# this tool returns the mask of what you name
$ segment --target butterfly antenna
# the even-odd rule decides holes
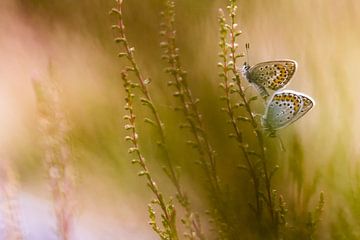
[[[248,43],[245,44],[246,54],[246,60],[248,65],[250,65],[249,58],[249,52],[250,44]]]

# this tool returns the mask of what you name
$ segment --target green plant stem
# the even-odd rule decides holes
[[[231,19],[230,34],[231,48],[230,46],[232,65],[232,71],[235,77],[235,81],[238,87],[238,92],[240,97],[244,104],[247,113],[248,113],[251,125],[253,127],[256,137],[260,150],[260,156],[261,162],[263,166],[265,186],[266,190],[267,198],[267,204],[272,223],[275,224],[274,213],[274,209],[272,197],[271,183],[271,179],[269,175],[266,156],[264,139],[263,135],[261,131],[258,127],[258,125],[255,119],[249,102],[245,95],[245,92],[242,86],[240,74],[236,67],[237,60],[236,55],[237,44],[236,43],[236,25],[235,18],[236,14],[235,13],[236,9],[235,2],[234,0],[230,2],[232,11],[230,14]]]
[[[126,108],[128,112],[127,118],[130,124],[128,128],[131,132],[130,138],[128,138],[131,142],[133,146],[133,152],[135,152],[137,157],[137,162],[142,169],[141,175],[146,176],[147,184],[155,196],[157,200],[157,202],[161,209],[163,213],[163,217],[165,221],[166,221],[170,228],[170,233],[171,239],[176,240],[178,239],[176,226],[173,215],[171,217],[164,199],[163,196],[160,192],[156,183],[151,176],[147,166],[144,158],[140,151],[140,148],[138,142],[138,136],[136,126],[136,121],[135,123],[136,118],[133,109],[132,102],[133,96],[130,90],[131,86],[130,82],[128,81],[126,73],[122,72],[122,79],[124,80],[124,84],[125,90],[127,94],[126,101]]]
[[[167,44],[166,54],[168,57],[168,61],[171,70],[169,71],[174,80],[176,89],[182,105],[184,114],[188,122],[191,127],[191,131],[196,141],[203,165],[205,166],[206,173],[212,185],[213,191],[219,191],[220,188],[217,183],[216,162],[213,150],[208,140],[199,111],[198,112],[197,104],[188,86],[186,72],[182,68],[176,45],[176,41],[174,23],[171,19],[167,19],[166,31],[165,36]],[[207,155],[209,162],[205,161],[205,155]],[[168,1],[167,5],[172,4],[172,1]],[[167,11],[174,11],[171,9],[167,9]],[[168,16],[169,18],[173,18],[173,16]]]
[[[234,27],[235,21],[235,15],[231,15],[231,32],[230,30],[231,37],[231,52],[233,64],[232,70],[235,76],[236,84],[238,85],[239,93],[240,97],[244,103],[246,111],[249,115],[251,126],[253,127],[259,145],[260,151],[260,158],[264,169],[266,191],[268,199],[268,207],[272,223],[274,223],[274,212],[271,193],[271,181],[268,170],[266,157],[265,150],[264,138],[262,132],[258,129],[258,125],[256,121],[252,112],[251,107],[245,95],[245,92],[241,84],[241,80],[240,75],[236,67],[236,63],[235,50],[236,52],[235,43],[235,31]]]
[[[208,138],[200,112],[197,106],[198,101],[193,95],[188,85],[186,71],[184,71],[180,60],[179,51],[176,41],[176,32],[174,24],[175,20],[174,1],[168,0],[166,3],[166,8],[164,14],[164,31],[160,32],[164,38],[164,42],[161,44],[164,49],[164,53],[163,58],[167,60],[169,66],[166,70],[172,77],[173,83],[169,84],[175,86],[176,90],[175,96],[179,98],[183,111],[185,117],[190,127],[190,130],[195,140],[195,144],[200,156],[200,162],[204,169],[205,174],[210,185],[210,193],[222,222],[226,223],[227,227],[231,227],[231,222],[228,217],[225,208],[226,204],[222,198],[222,192],[216,168],[216,163],[215,154]],[[231,232],[235,232],[233,228]],[[236,234],[231,233],[235,236]]]
[[[145,98],[146,102],[150,109],[155,121],[158,132],[160,136],[160,145],[163,151],[165,161],[167,165],[168,169],[167,174],[172,183],[175,187],[177,192],[178,197],[185,203],[187,204],[188,200],[186,194],[183,192],[179,182],[178,176],[176,174],[175,169],[170,158],[168,150],[166,146],[166,140],[164,128],[164,124],[162,122],[158,112],[154,104],[146,83],[147,79],[143,76],[135,60],[134,53],[134,49],[129,44],[125,32],[125,26],[123,21],[122,8],[122,0],[117,0],[117,7],[115,11],[119,17],[117,27],[119,31],[119,38],[123,44],[124,49],[126,53],[126,56],[129,61],[131,65],[131,69],[128,69],[128,71],[133,71],[137,79],[140,86],[140,90]]]
[[[222,60],[222,65],[223,72],[220,74],[223,78],[223,88],[225,93],[225,97],[226,111],[230,120],[231,125],[235,134],[235,138],[239,145],[242,154],[248,167],[249,174],[253,182],[255,198],[256,202],[255,213],[258,222],[260,222],[261,215],[260,196],[260,185],[256,170],[246,149],[245,144],[243,140],[243,136],[237,124],[236,115],[235,117],[234,107],[231,101],[231,91],[232,89],[229,82],[229,71],[231,71],[231,66],[228,61],[227,57],[228,53],[228,49],[226,46],[226,42],[227,30],[225,26],[226,22],[222,10],[219,18],[219,22],[221,27],[220,32],[221,36],[220,45],[222,51],[220,55]]]

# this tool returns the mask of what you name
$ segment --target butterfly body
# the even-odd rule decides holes
[[[253,84],[262,97],[265,99],[269,96],[267,89],[275,91],[279,90],[283,88],[287,85],[294,74],[297,67],[297,63],[292,60],[279,60],[273,61],[264,62],[251,66],[245,62],[242,69],[242,73],[249,83]]]
[[[272,97],[268,103],[266,108],[265,113],[262,119],[262,124],[264,128],[271,136],[275,135],[276,131],[289,125],[297,120],[306,114],[315,104],[314,100],[305,94],[289,90],[284,90],[275,93]]]

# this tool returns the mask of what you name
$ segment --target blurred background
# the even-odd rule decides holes
[[[147,204],[152,198],[143,180],[136,176],[137,169],[130,164],[123,126],[124,105],[122,83],[120,79],[121,63],[116,57],[118,53],[110,26],[115,20],[107,14],[114,4],[112,0],[62,1],[34,0],[0,0],[0,134],[1,184],[15,187],[12,198],[24,239],[55,239],[51,201],[39,141],[38,122],[35,96],[32,85],[32,79],[48,80],[56,79],[61,86],[61,94],[71,129],[71,142],[76,180],[76,216],[74,233],[75,239],[158,239],[147,224]],[[358,65],[360,53],[360,2],[355,0],[302,0],[239,0],[238,23],[243,32],[240,44],[242,51],[245,43],[250,42],[250,63],[279,59],[295,59],[298,63],[298,69],[288,88],[305,93],[315,99],[316,107],[303,118],[280,132],[287,152],[273,151],[274,161],[281,166],[273,184],[288,202],[289,211],[301,216],[314,209],[320,192],[325,193],[325,209],[318,235],[318,239],[360,239],[360,167],[360,108],[359,81],[360,69]],[[216,65],[218,61],[218,8],[226,8],[226,0],[178,0],[176,9],[178,38],[183,63],[189,74],[190,87],[201,100],[200,106],[221,166],[220,173],[225,175],[230,183],[237,183],[239,197],[248,187],[247,177],[238,171],[225,174],[236,165],[240,156],[235,143],[227,138],[229,130],[219,97],[221,93]],[[207,208],[203,204],[202,176],[194,165],[197,155],[185,144],[188,134],[178,128],[181,116],[173,112],[171,107],[175,104],[170,89],[166,86],[167,76],[163,73],[164,63],[160,60],[159,33],[161,0],[124,0],[124,9],[126,28],[129,40],[136,49],[136,58],[144,73],[153,79],[150,87],[166,126],[174,158],[182,168],[182,180],[200,214]],[[154,173],[166,193],[174,192],[161,170],[161,164],[156,162],[153,144],[157,138],[147,137],[147,126],[141,126],[144,136],[142,143]],[[7,212],[2,210],[2,236],[4,236]],[[3,194],[1,198],[3,209],[8,198]],[[240,209],[245,212],[247,198],[240,200],[245,206]],[[262,114],[263,108],[260,103],[257,110]],[[302,221],[294,217],[293,222]]]

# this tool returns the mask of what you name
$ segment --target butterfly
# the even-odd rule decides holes
[[[293,76],[297,67],[297,63],[293,60],[279,60],[275,61],[270,61],[259,63],[253,66],[251,66],[245,62],[242,68],[242,73],[249,83],[253,84],[261,96],[266,100],[269,95],[266,89],[270,89],[276,91],[281,89],[285,87]]]
[[[282,90],[274,93],[272,97],[268,103],[263,117],[262,118],[262,124],[265,130],[268,131],[270,136],[275,136],[276,130],[283,128],[289,125],[297,120],[306,114],[315,105],[315,101],[310,97],[302,93],[289,90]]]

